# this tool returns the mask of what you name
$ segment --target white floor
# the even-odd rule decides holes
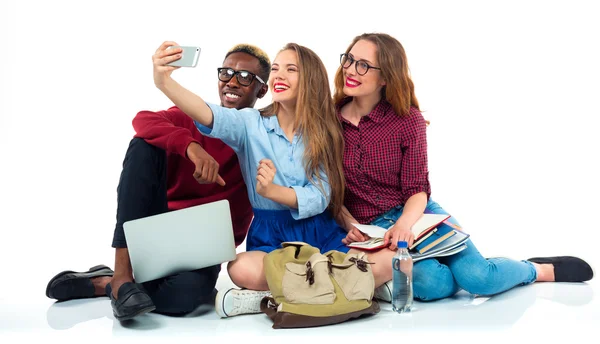
[[[420,342],[435,342],[439,339],[446,338],[445,342],[480,342],[484,337],[486,342],[504,342],[511,339],[547,339],[551,342],[566,339],[582,339],[596,334],[596,328],[600,323],[600,302],[594,294],[600,292],[600,284],[596,278],[588,283],[541,283],[515,289],[490,298],[475,298],[463,292],[451,299],[428,303],[416,303],[413,312],[408,315],[399,315],[393,312],[389,303],[382,303],[381,312],[374,316],[331,326],[310,329],[272,330],[270,320],[263,314],[242,316],[226,319],[219,319],[213,309],[200,310],[192,316],[177,318],[153,314],[145,315],[125,325],[114,319],[108,298],[77,300],[59,303],[45,298],[43,291],[45,284],[36,285],[37,292],[31,295],[27,287],[11,296],[3,292],[0,297],[0,343],[11,343],[16,339],[30,338],[66,342],[97,342],[116,341],[139,342],[169,340],[200,342],[207,337],[222,339],[245,339],[261,336],[261,341],[304,341],[309,337],[316,337],[320,340],[338,339],[342,337],[349,339],[387,338],[416,339]],[[223,271],[216,288],[229,287],[232,283]]]
[[[1,0],[0,9],[0,75],[0,344],[14,343],[30,337],[39,342],[175,341],[206,342],[204,337],[247,339],[263,335],[260,341],[293,342],[316,336],[323,340],[366,342],[381,337],[397,343],[465,343],[576,342],[590,336],[593,343],[600,325],[599,276],[587,284],[540,284],[514,289],[485,301],[461,294],[452,299],[431,303],[417,303],[415,312],[405,317],[392,313],[388,303],[377,316],[327,327],[295,330],[272,330],[269,319],[262,314],[221,320],[211,311],[195,317],[175,318],[149,314],[126,326],[113,319],[108,298],[55,303],[43,295],[48,280],[63,269],[84,270],[101,262],[112,267],[114,252],[110,247],[115,218],[116,190],[125,150],[133,134],[131,120],[138,111],[166,109],[173,104],[151,84],[150,56],[164,39],[202,47],[203,54],[197,68],[176,71],[174,78],[209,101],[218,101],[214,73],[228,48],[244,42],[261,46],[272,58],[286,42],[294,41],[312,48],[323,60],[332,81],[341,54],[355,35],[365,32],[386,32],[399,39],[406,49],[419,103],[431,125],[428,129],[428,158],[434,199],[459,220],[484,256],[502,255],[520,259],[538,256],[578,255],[600,270],[597,238],[600,185],[597,151],[600,143],[597,96],[600,77],[600,51],[595,32],[600,32],[595,1],[502,1],[401,1],[398,9],[387,0],[302,2],[229,0],[225,11],[221,1],[153,2],[120,1],[117,8],[90,2]],[[271,103],[270,94],[257,102],[257,108]],[[227,287],[230,282],[224,274],[217,287]],[[271,29],[283,21],[284,29]]]

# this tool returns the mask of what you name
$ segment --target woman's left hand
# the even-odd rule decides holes
[[[414,235],[410,228],[396,224],[390,228],[386,233],[384,237],[384,241],[386,245],[389,243],[391,244],[387,247],[392,250],[397,250],[397,241],[406,241],[409,248],[413,244],[414,240]]]

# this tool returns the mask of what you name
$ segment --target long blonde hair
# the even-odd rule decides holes
[[[415,94],[413,81],[411,79],[406,56],[405,51],[400,42],[388,34],[380,33],[365,33],[354,38],[352,42],[347,48],[346,53],[348,53],[359,40],[366,40],[375,44],[377,48],[377,57],[382,77],[386,84],[382,89],[382,97],[391,104],[396,114],[404,116],[409,114],[411,106],[419,109],[419,105]],[[344,80],[343,69],[340,65],[334,78],[335,91],[334,98],[334,103],[338,104],[346,97],[343,92]]]
[[[331,195],[329,207],[334,215],[339,214],[343,205],[345,186],[342,161],[343,155],[344,143],[341,124],[337,117],[329,85],[326,69],[320,58],[310,49],[295,43],[289,43],[281,51],[292,50],[296,52],[299,72],[299,84],[294,127],[300,134],[305,144],[305,149],[303,162],[308,179],[324,191],[321,173],[326,175],[331,188]],[[272,116],[278,113],[281,105],[275,102],[260,110],[262,116]]]

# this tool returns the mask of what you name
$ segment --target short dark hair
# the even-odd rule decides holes
[[[245,53],[254,57],[258,59],[261,69],[259,76],[266,82],[268,80],[270,72],[271,64],[270,60],[267,54],[261,49],[253,45],[247,44],[237,44],[226,53],[225,59],[230,55],[234,53],[241,52]]]

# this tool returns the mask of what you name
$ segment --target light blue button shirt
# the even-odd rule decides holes
[[[254,208],[269,210],[284,210],[289,209],[294,219],[302,219],[317,215],[325,211],[329,203],[330,187],[324,174],[322,174],[324,181],[323,186],[325,194],[307,179],[303,163],[303,156],[305,148],[302,138],[296,134],[290,143],[280,126],[276,116],[266,117],[261,116],[258,110],[250,108],[240,110],[227,108],[207,103],[214,115],[213,125],[212,129],[195,122],[196,126],[200,132],[208,136],[220,139],[234,150],[238,157],[243,177],[247,187],[250,202]],[[271,159],[277,169],[273,182],[279,185],[293,188],[297,197],[298,209],[293,209],[265,198],[256,192],[256,182],[257,170],[260,160],[265,159]]]

